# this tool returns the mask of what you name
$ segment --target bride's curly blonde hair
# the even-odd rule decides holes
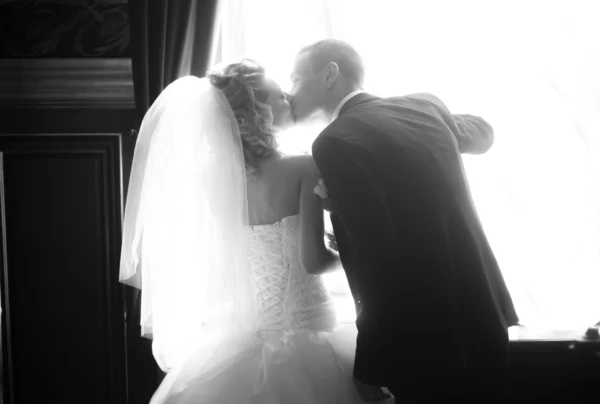
[[[255,177],[258,171],[258,166],[260,161],[279,154],[276,139],[273,133],[273,118],[271,107],[265,103],[269,93],[259,88],[265,82],[265,69],[255,61],[249,59],[245,59],[238,62],[229,64],[223,67],[215,68],[207,73],[210,83],[222,91],[229,103],[235,115],[241,136],[247,173],[251,178]]]

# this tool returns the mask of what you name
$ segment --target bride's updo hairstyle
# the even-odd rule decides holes
[[[241,136],[247,173],[251,178],[256,176],[260,161],[273,156],[278,155],[276,139],[272,129],[273,117],[270,106],[265,103],[268,96],[267,92],[260,89],[265,80],[265,70],[261,65],[250,59],[245,59],[238,62],[215,68],[207,73],[207,77],[212,85],[220,89],[228,101],[234,113]]]

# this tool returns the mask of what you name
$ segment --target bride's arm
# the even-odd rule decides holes
[[[314,189],[318,182],[320,175],[318,169],[311,156],[302,156],[302,168],[299,211],[299,245],[300,259],[303,266],[307,273],[312,274],[321,274],[334,269],[340,265],[339,257],[337,253],[326,246],[325,239],[325,233],[324,214],[320,198],[313,193]]]

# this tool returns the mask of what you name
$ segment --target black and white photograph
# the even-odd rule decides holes
[[[600,400],[600,2],[591,0],[0,0],[0,404],[449,404],[599,404]]]

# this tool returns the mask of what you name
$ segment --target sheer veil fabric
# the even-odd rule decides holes
[[[153,339],[153,353],[161,369],[168,371],[182,363],[199,349],[212,350],[224,335],[255,331],[260,321],[254,284],[248,267],[245,228],[248,224],[246,174],[241,139],[234,115],[222,92],[211,85],[207,79],[188,76],[176,80],[163,91],[144,117],[135,151],[125,213],[119,281],[142,290],[141,323],[142,335]]]

